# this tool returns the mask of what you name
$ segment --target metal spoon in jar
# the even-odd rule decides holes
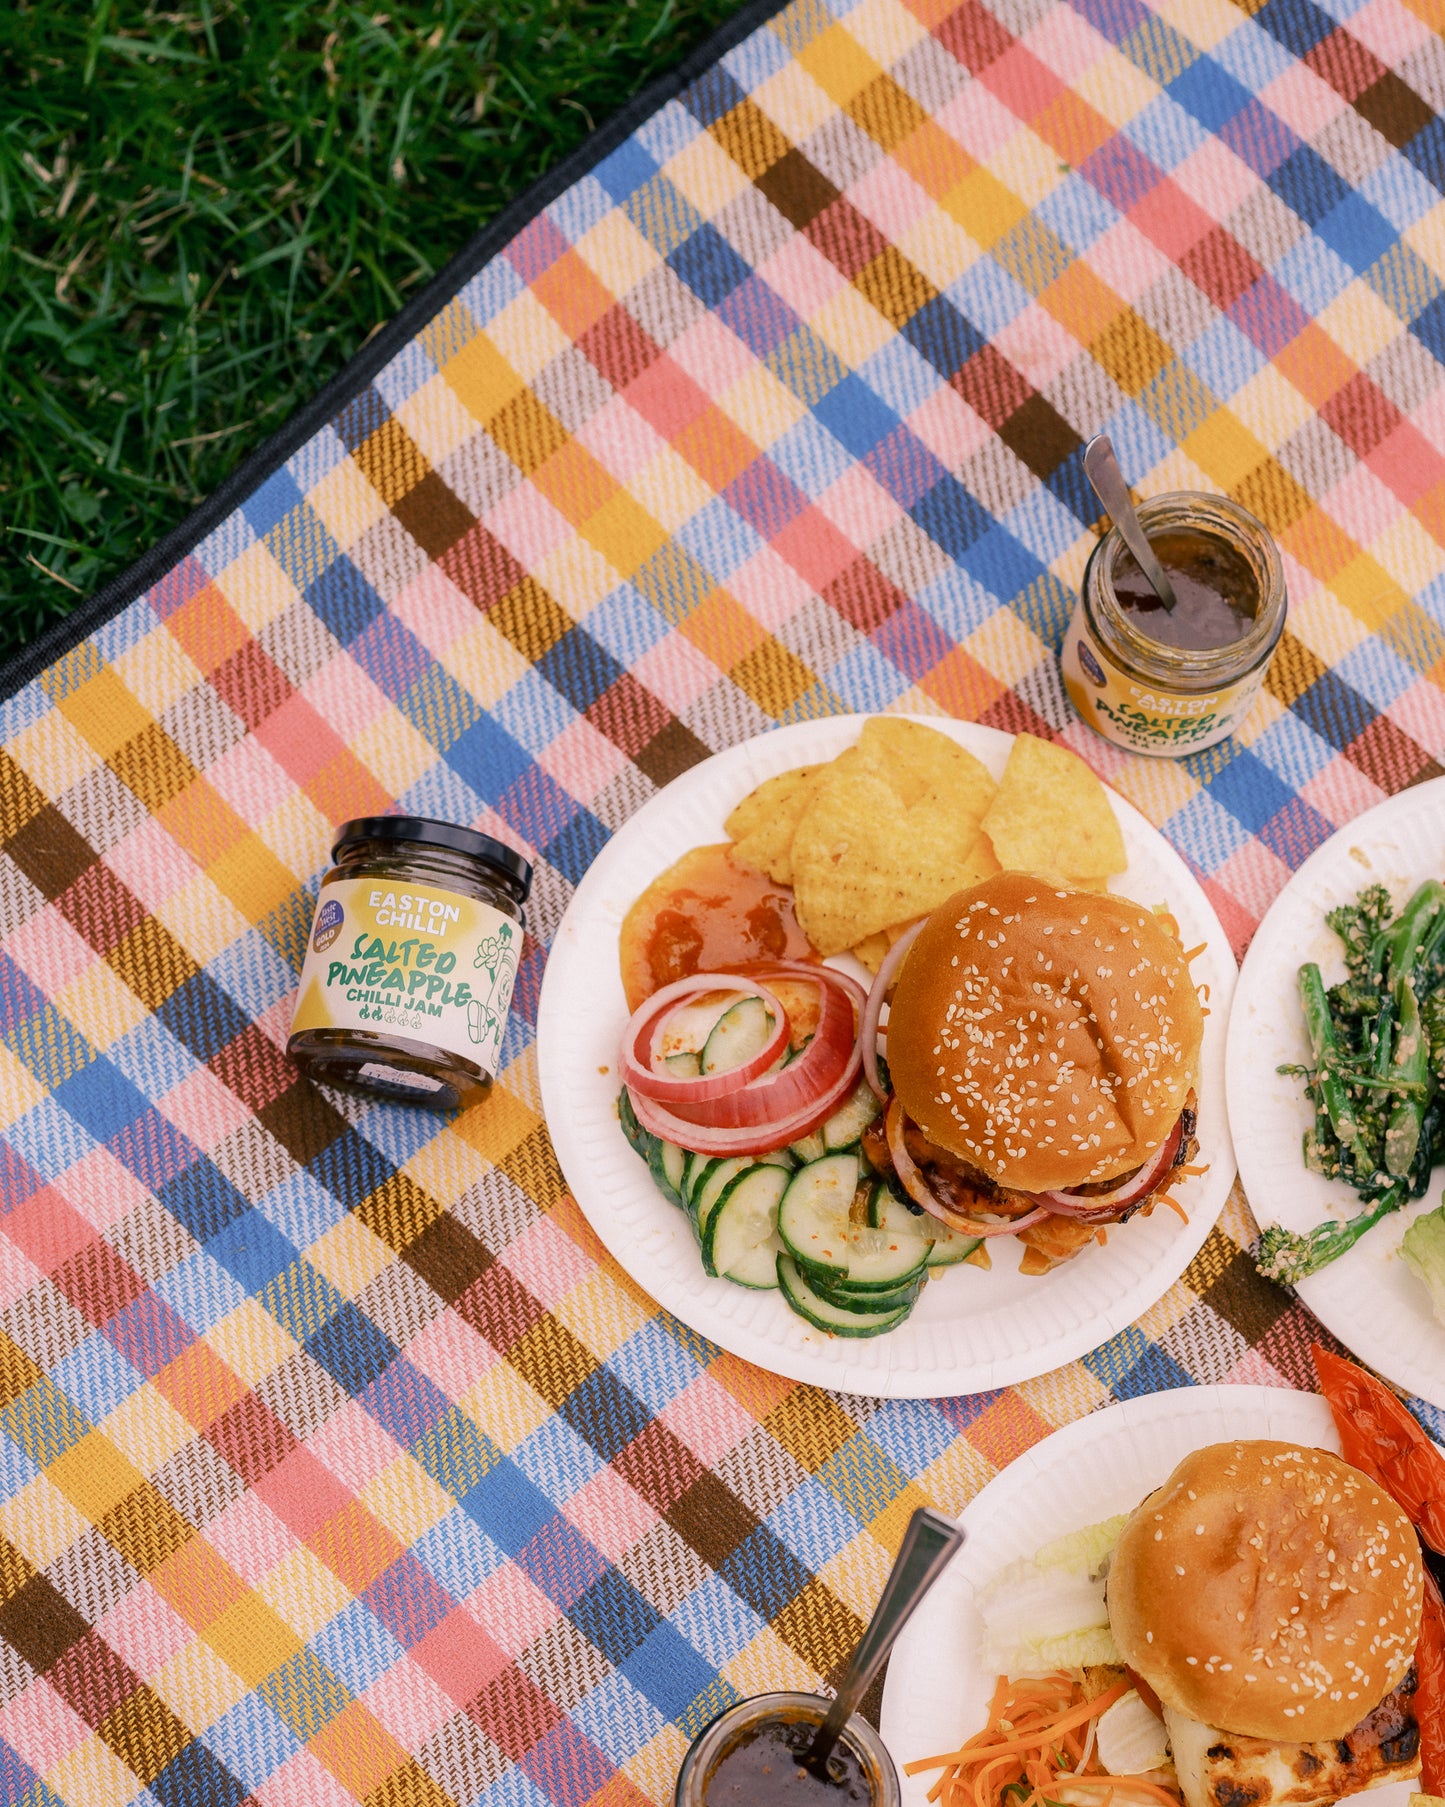
[[[825,1775],[828,1758],[842,1731],[909,1618],[963,1542],[966,1534],[955,1522],[933,1509],[921,1508],[913,1512],[880,1600],[837,1690],[835,1700],[803,1760],[808,1768]]]
[[[1140,522],[1110,440],[1105,434],[1098,434],[1086,444],[1083,456],[1084,470],[1103,505],[1166,611],[1172,612],[1177,607],[1177,598],[1169,579],[1154,552]]]

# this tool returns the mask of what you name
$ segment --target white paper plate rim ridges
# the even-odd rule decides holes
[[[724,1349],[790,1379],[874,1397],[944,1397],[976,1392],[1038,1376],[1103,1344],[1138,1318],[1185,1271],[1220,1213],[1236,1172],[1226,1116],[1224,1077],[1225,1024],[1237,972],[1227,939],[1204,893],[1179,857],[1136,809],[1112,792],[1130,864],[1111,887],[1144,903],[1169,905],[1189,946],[1205,944],[1190,970],[1211,989],[1199,1080],[1199,1137],[1208,1172],[1179,1191],[1188,1225],[1163,1208],[1112,1233],[1108,1242],[1038,1280],[1017,1274],[1018,1244],[994,1251],[994,1272],[956,1266],[929,1283],[911,1316],[896,1331],[857,1342],[813,1330],[773,1292],[753,1292],[704,1275],[690,1224],[658,1191],[616,1121],[616,1048],[627,1017],[618,964],[618,933],[628,908],[648,883],[690,847],[726,839],[722,822],[740,798],[762,780],[795,766],[830,759],[857,740],[864,717],[842,716],[779,729],[715,755],[668,785],[615,834],[579,883],[549,952],[538,1013],[538,1069],[545,1115],[561,1167],[582,1212],[622,1268],[669,1312]],[[975,724],[919,716],[1001,774],[1013,737]]]

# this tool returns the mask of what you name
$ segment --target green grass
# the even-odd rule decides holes
[[[0,660],[142,554],[310,396],[492,215],[733,11],[738,0],[383,0],[367,7],[344,0],[181,0],[169,10],[115,0],[0,0],[0,524]]]

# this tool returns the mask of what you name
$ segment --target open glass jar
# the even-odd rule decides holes
[[[1223,644],[1201,648],[1172,645],[1150,635],[1151,614],[1126,607],[1115,580],[1132,561],[1116,526],[1093,549],[1063,649],[1062,664],[1066,689],[1083,719],[1104,737],[1135,752],[1174,757],[1213,745],[1235,731],[1252,706],[1285,625],[1286,595],[1281,558],[1271,534],[1254,515],[1227,497],[1200,492],[1171,492],[1140,503],[1137,516],[1152,543],[1168,535],[1187,536],[1204,545],[1220,542],[1249,597],[1249,616],[1240,635]]]
[[[334,866],[322,878],[286,1052],[314,1080],[438,1110],[469,1106],[487,1095],[495,1073],[523,945],[523,909],[532,877],[532,866],[511,847],[476,831],[418,817],[359,818],[341,826],[333,851]]]
[[[700,1733],[686,1754],[675,1785],[674,1807],[900,1807],[901,1797],[897,1771],[878,1732],[856,1712],[846,1721],[824,1779],[803,1768],[801,1760],[832,1703],[824,1698],[800,1692],[780,1691],[747,1698],[724,1710]]]

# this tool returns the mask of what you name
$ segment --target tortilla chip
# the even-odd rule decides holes
[[[795,833],[792,850],[796,915],[812,943],[824,957],[851,948],[888,927],[928,913],[955,892],[978,882],[994,862],[977,828],[927,795],[906,811],[892,787],[875,772],[854,769],[843,781],[825,784],[810,803]]]
[[[905,804],[910,807],[931,791],[961,813],[980,821],[996,795],[996,785],[984,764],[938,729],[896,717],[874,716],[865,721],[858,746],[883,764]]]
[[[830,766],[798,767],[763,782],[738,804],[725,821],[725,829],[734,839],[733,858],[765,872],[778,883],[792,884],[791,844],[796,825]]]
[[[1067,749],[1026,734],[1017,735],[996,796],[982,822],[1002,867],[1027,872],[1059,872],[1072,882],[1124,871],[1127,861],[1122,834],[1104,786],[1083,761]]]
[[[879,932],[866,937],[852,948],[851,952],[869,971],[876,974],[888,952],[891,944],[885,932]]]
[[[744,797],[731,812],[724,825],[728,836],[735,841],[745,838],[775,818],[778,811],[797,790],[822,768],[815,765],[790,769],[763,781]]]

